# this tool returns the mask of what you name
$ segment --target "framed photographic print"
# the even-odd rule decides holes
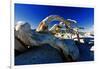
[[[14,2],[12,8],[12,31],[12,40],[13,38],[12,47],[12,65],[17,66],[29,65],[44,64],[64,63],[70,63],[74,62],[74,63],[86,61],[94,61],[94,9],[93,7],[75,6],[64,5],[46,4],[37,3],[31,2],[33,3],[21,2]]]

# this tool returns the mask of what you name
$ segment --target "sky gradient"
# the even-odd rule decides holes
[[[94,20],[94,10],[93,8],[89,8],[75,7],[71,7],[65,6],[67,7],[63,6],[55,6],[41,5],[27,4],[15,4],[15,10],[14,8],[15,12],[15,23],[17,23],[19,21],[24,21],[29,22],[32,26],[33,28],[37,28],[37,27],[42,20],[46,17],[50,15],[58,15],[64,18],[65,19],[72,19],[77,21],[78,26],[85,27],[85,30],[93,30]]]

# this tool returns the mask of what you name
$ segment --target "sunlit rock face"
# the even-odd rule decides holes
[[[19,51],[24,51],[25,49],[25,47],[26,45],[26,48],[28,48],[28,46],[32,45],[31,44],[30,42],[31,40],[30,35],[31,37],[30,31],[31,33],[31,27],[28,23],[23,21],[20,21],[16,24],[15,29],[15,49]],[[24,47],[23,45],[24,45],[25,45]],[[16,45],[17,45],[17,46],[16,47]]]
[[[15,30],[18,31],[19,30],[23,30],[27,31],[31,30],[31,27],[29,23],[22,21],[18,21],[15,26]]]

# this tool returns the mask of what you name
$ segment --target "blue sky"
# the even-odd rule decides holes
[[[93,8],[89,8],[75,7],[71,7],[65,6],[67,7],[63,6],[55,6],[41,5],[27,4],[15,4],[15,23],[19,21],[25,21],[30,23],[33,27],[34,28],[36,28],[42,20],[46,17],[50,15],[58,15],[64,18],[65,19],[72,19],[77,21],[78,26],[85,27],[87,31],[88,30],[89,30],[93,28],[94,22],[94,10]],[[55,21],[54,23],[56,23]]]

